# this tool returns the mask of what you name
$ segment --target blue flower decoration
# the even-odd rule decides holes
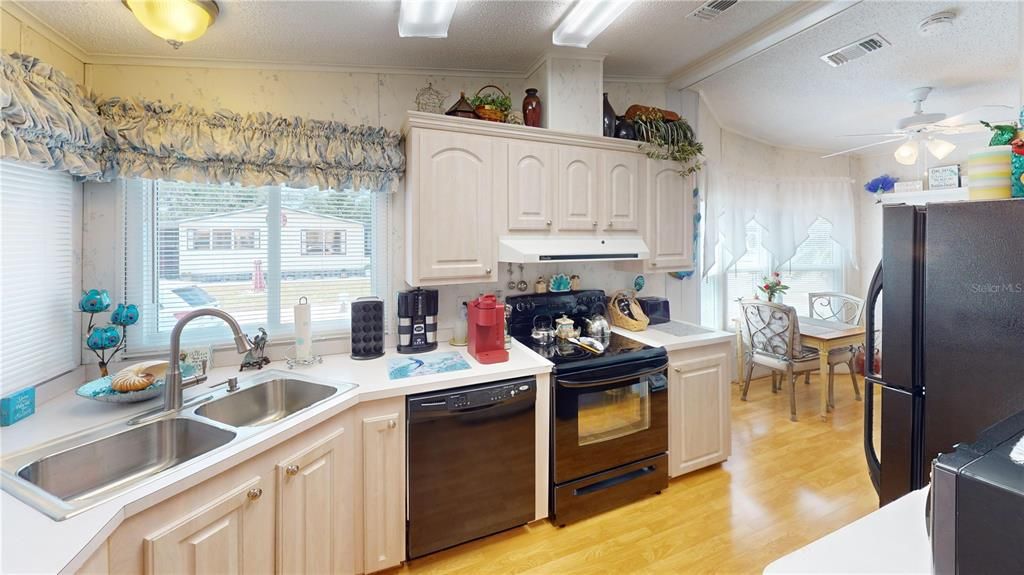
[[[103,327],[104,332],[103,337],[104,344],[107,349],[116,347],[121,342],[121,335],[117,328],[112,326]]]
[[[83,292],[79,304],[81,311],[88,313],[97,313],[105,311],[111,307],[111,300],[107,290],[90,289],[88,292]]]
[[[883,192],[887,192],[894,189],[895,183],[899,181],[899,178],[890,176],[888,174],[884,174],[873,179],[864,185],[865,192],[866,191],[873,194]]]
[[[122,326],[129,326],[135,324],[139,318],[139,310],[135,304],[130,304],[126,306],[123,304],[119,304],[112,314],[110,320],[112,324]]]
[[[105,327],[96,327],[90,333],[86,341],[86,345],[92,350],[96,351],[110,349],[115,347],[121,342],[121,337],[118,328],[111,326]]]

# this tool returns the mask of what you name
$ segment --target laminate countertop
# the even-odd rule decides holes
[[[698,347],[720,343],[735,342],[735,333],[707,328],[696,324],[675,320],[666,323],[649,326],[643,331],[631,331],[618,327],[613,327],[613,331],[621,335],[632,338],[642,343],[656,347],[663,347],[667,352]]]
[[[438,352],[459,351],[470,365],[471,369],[392,380],[388,377],[387,359],[401,356],[392,348],[381,358],[357,362],[346,355],[324,356],[322,364],[288,371],[284,362],[274,362],[262,370],[281,370],[302,378],[327,383],[355,383],[358,387],[341,393],[234,443],[175,467],[127,490],[115,498],[62,521],[55,521],[6,492],[0,493],[0,547],[3,573],[74,573],[125,519],[177,494],[362,402],[550,372],[551,363],[514,341],[507,362],[484,365],[475,361],[465,349],[439,343]],[[129,405],[101,403],[78,397],[73,390],[39,406],[37,414],[3,430],[2,443],[4,457],[63,436],[124,420],[160,405],[161,398]],[[237,375],[244,388],[246,378],[259,372],[238,373],[237,367],[220,367],[209,371],[207,384],[185,390],[185,399],[208,393],[211,386]]]

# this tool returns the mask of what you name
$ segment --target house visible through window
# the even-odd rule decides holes
[[[374,266],[376,261],[387,262],[382,250],[386,247],[387,226],[380,223],[386,216],[387,196],[368,192],[304,190],[270,187],[259,188],[140,180],[126,181],[126,292],[129,300],[143,302],[142,318],[128,342],[135,351],[165,345],[169,331],[184,314],[202,307],[217,307],[234,315],[252,335],[256,327],[265,327],[273,338],[292,336],[293,307],[303,296],[309,301],[317,330],[347,330],[351,302],[361,296],[386,292],[386,266]],[[184,332],[186,341],[230,341],[222,322],[214,318],[196,319]]]

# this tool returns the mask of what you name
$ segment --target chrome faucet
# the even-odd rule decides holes
[[[239,354],[243,354],[251,349],[251,345],[247,337],[236,320],[229,314],[216,308],[204,308],[190,312],[179,319],[171,332],[170,339],[169,366],[165,376],[164,403],[163,412],[176,411],[183,407],[183,391],[184,387],[179,362],[181,332],[187,324],[198,317],[209,316],[220,318],[229,326],[233,333],[236,348]],[[195,383],[205,380],[205,376],[200,380],[196,380]]]

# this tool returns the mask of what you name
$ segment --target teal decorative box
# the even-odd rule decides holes
[[[6,397],[0,399],[0,426],[8,426],[33,414],[35,410],[35,387],[30,387],[13,393]]]

